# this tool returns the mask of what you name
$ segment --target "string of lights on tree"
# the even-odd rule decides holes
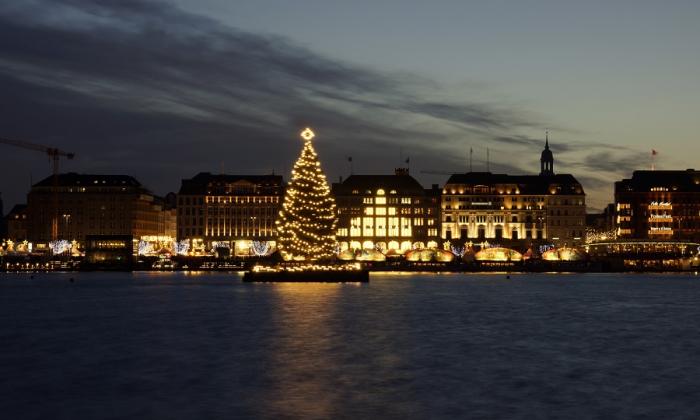
[[[141,240],[138,244],[138,255],[146,255],[154,251],[153,250],[152,244],[146,241]]]
[[[255,256],[265,256],[269,254],[271,247],[269,242],[267,241],[253,241],[252,244],[252,249]]]
[[[71,242],[64,240],[55,240],[49,242],[49,247],[51,250],[53,255],[59,255],[70,250],[72,246]]]
[[[311,141],[316,135],[307,127],[301,134],[304,144],[301,154],[295,164],[291,174],[291,179],[286,190],[282,207],[276,222],[279,235],[279,249],[285,259],[302,260],[310,261],[331,258],[335,256],[336,246],[335,231],[336,217],[335,210],[336,206],[327,181]]]
[[[187,255],[189,248],[189,241],[187,240],[180,240],[180,241],[174,243],[174,250],[177,255]]]
[[[600,230],[592,228],[587,228],[585,240],[586,244],[607,241],[613,241],[617,239],[617,232],[615,229],[605,230]]]

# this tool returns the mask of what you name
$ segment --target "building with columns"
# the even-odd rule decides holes
[[[585,240],[585,193],[580,183],[571,174],[555,174],[553,154],[549,147],[548,137],[541,155],[539,175],[510,175],[487,172],[473,172],[452,175],[444,186],[442,193],[442,210],[441,237],[454,242],[486,242],[526,246],[533,242],[573,245],[581,243]]]

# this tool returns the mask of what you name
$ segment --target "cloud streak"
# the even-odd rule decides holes
[[[288,170],[299,150],[294,135],[301,126],[312,123],[320,132],[318,147],[332,176],[346,172],[345,158],[352,154],[358,170],[379,173],[392,170],[400,148],[423,168],[461,168],[470,144],[490,144],[509,153],[528,151],[531,161],[504,161],[502,167],[534,173],[542,141],[519,133],[541,127],[532,116],[512,106],[442,100],[446,96],[437,83],[411,76],[383,73],[320,55],[283,38],[244,32],[160,2],[64,0],[32,0],[0,5],[0,74],[2,133],[8,137],[23,138],[77,152],[78,159],[68,169],[101,172],[122,172],[135,175],[159,193],[178,188],[179,180],[202,170],[216,171],[223,162],[228,172],[263,172]],[[589,171],[611,171],[618,166],[604,163],[608,154],[583,154],[576,167]],[[28,164],[34,174],[46,174],[46,166],[23,159],[3,158],[2,165],[20,174]],[[562,154],[589,151],[592,144],[561,142],[554,149]],[[1,188],[17,202],[27,189],[5,181]],[[22,153],[8,150],[3,156]],[[597,148],[612,149],[603,143]]]

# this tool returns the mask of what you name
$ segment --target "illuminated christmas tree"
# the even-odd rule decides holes
[[[335,202],[331,194],[330,189],[311,141],[315,135],[308,127],[301,134],[304,144],[301,154],[293,168],[290,181],[287,186],[282,209],[276,222],[279,236],[279,248],[284,258],[289,259],[309,261],[332,258],[336,253],[336,244],[335,233],[336,217]]]

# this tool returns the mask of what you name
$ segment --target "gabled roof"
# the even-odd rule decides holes
[[[21,214],[26,212],[27,208],[27,204],[15,204],[10,211],[6,216],[8,219],[10,216],[17,215],[21,215]]]

